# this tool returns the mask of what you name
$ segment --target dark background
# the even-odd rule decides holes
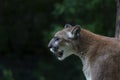
[[[87,29],[95,33],[107,36],[114,36],[115,28],[116,9],[116,5],[115,0],[0,0],[0,80],[85,80],[85,79],[82,72],[82,66],[81,62],[79,58],[75,56],[71,56],[63,61],[58,61],[52,54],[47,47],[49,41],[52,37],[55,32],[63,28],[63,26],[67,23],[74,25],[78,24]]]

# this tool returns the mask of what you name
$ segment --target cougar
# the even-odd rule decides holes
[[[83,64],[83,72],[86,78],[86,80],[120,80],[120,41],[114,38],[104,36],[96,34],[85,29],[81,28],[81,26],[79,25],[71,26],[70,24],[66,24],[63,29],[55,33],[54,37],[51,40],[48,45],[48,48],[49,46],[51,52],[59,59],[57,60],[63,60],[69,56],[73,54],[74,55],[78,56],[81,60]]]

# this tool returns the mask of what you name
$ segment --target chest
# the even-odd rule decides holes
[[[90,66],[86,63],[84,63],[83,66],[83,72],[86,78],[86,80],[92,80],[91,77],[91,70]]]

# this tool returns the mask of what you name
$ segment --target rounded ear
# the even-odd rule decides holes
[[[78,38],[80,35],[81,28],[80,25],[75,25],[75,26],[72,30],[71,32],[74,37],[74,39]]]
[[[69,24],[65,24],[64,28],[68,28],[73,27]]]

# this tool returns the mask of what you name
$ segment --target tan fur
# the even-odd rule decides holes
[[[65,43],[68,43],[70,46],[70,50],[74,53],[72,54],[79,56],[83,63],[83,70],[87,80],[120,80],[120,41],[119,41],[114,38],[107,37],[95,34],[87,30],[83,29],[81,29],[80,33],[80,37],[78,39],[74,40],[69,40],[67,33],[68,32],[69,32],[74,28],[68,28],[64,29],[60,31],[58,31],[55,35],[55,37],[57,37],[61,38],[61,41],[59,45],[65,46]]]

